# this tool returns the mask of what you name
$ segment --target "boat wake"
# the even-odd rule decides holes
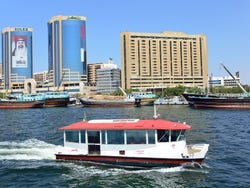
[[[43,141],[35,139],[29,139],[22,142],[9,142],[11,141],[0,142],[0,161],[13,160],[17,161],[40,160],[55,160],[55,153],[60,150],[63,151],[63,146],[56,145],[47,143]],[[196,165],[186,166],[182,166],[167,168],[155,168],[129,169],[122,167],[109,166],[94,164],[89,164],[71,161],[71,162],[50,163],[51,165],[69,167],[70,169],[74,169],[78,171],[83,172],[79,174],[86,174],[86,169],[91,174],[101,174],[103,175],[107,173],[112,175],[123,174],[138,174],[145,173],[145,174],[154,172],[163,173],[171,173],[187,171],[204,171],[204,168],[199,167],[199,169]],[[39,164],[43,166],[45,164]]]
[[[63,146],[58,146],[51,144],[35,139],[29,139],[22,142],[11,142],[7,141],[3,142],[0,142],[0,160],[53,160],[55,159],[55,155],[54,155],[57,149]]]

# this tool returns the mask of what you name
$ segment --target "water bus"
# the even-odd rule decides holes
[[[188,164],[196,164],[200,165],[205,158],[208,151],[209,144],[198,144],[188,145],[186,142],[185,131],[190,129],[192,127],[186,123],[174,122],[166,120],[158,119],[156,115],[156,109],[155,112],[154,118],[146,120],[134,119],[104,119],[84,121],[80,121],[60,128],[58,128],[64,132],[64,145],[63,149],[55,154],[57,160],[65,160],[80,161],[118,165],[138,167],[165,167],[178,166]]]

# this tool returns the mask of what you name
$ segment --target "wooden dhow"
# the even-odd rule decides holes
[[[232,95],[234,94],[229,95],[225,95],[207,94],[200,94],[184,93],[182,94],[184,98],[188,101],[189,106],[193,107],[194,108],[207,108],[226,109],[250,109],[250,98],[249,94],[243,87],[238,80],[235,79],[235,78],[223,64],[221,63],[223,67],[230,75],[236,82],[241,89],[243,93],[242,95]]]

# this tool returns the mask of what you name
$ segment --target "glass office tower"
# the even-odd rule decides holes
[[[9,27],[2,29],[2,72],[4,85],[5,89],[16,89],[23,88],[24,82],[25,79],[32,78],[33,74],[33,69],[32,34],[32,28],[23,28],[17,27],[15,28]]]
[[[56,87],[63,86],[75,86],[82,81],[87,81],[87,69],[86,46],[86,18],[82,16],[54,16],[49,20],[48,25],[48,64],[49,82],[52,86]]]

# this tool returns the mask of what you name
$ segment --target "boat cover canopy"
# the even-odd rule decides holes
[[[157,119],[142,120],[136,119],[125,119],[119,120],[120,119],[116,119],[112,120],[101,120],[81,121],[59,128],[59,130],[186,130],[191,128],[191,126],[185,123],[168,121],[167,120]]]

